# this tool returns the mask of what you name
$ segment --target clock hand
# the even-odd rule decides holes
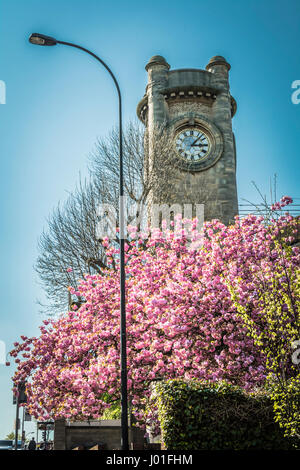
[[[200,139],[201,135],[191,144],[191,146],[195,146],[195,143]]]
[[[203,147],[208,145],[206,144],[200,144],[202,143],[197,144],[194,143],[190,145],[192,146],[196,146]]]

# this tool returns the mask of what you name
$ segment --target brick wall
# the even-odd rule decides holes
[[[54,450],[70,450],[75,447],[79,446],[90,447],[96,444],[104,444],[106,449],[111,450],[116,450],[121,449],[121,428],[119,423],[106,423],[112,425],[106,425],[105,420],[101,421],[97,427],[97,423],[93,422],[89,425],[89,423],[67,423],[63,420],[55,420],[54,435]],[[144,432],[137,428],[129,428],[129,438],[130,448],[138,450],[143,449],[144,439]]]

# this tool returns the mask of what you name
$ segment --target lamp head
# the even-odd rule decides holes
[[[57,42],[55,38],[38,33],[32,33],[30,37],[29,36],[29,41],[31,44],[45,46],[53,46],[57,44]]]

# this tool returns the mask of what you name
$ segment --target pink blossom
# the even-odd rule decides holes
[[[284,240],[291,244],[291,229],[297,230],[296,219],[284,215],[267,227],[261,218],[250,215],[244,219],[236,218],[235,224],[227,227],[216,220],[205,223],[202,231],[193,233],[194,240],[202,238],[202,247],[192,248],[184,232],[176,238],[173,230],[156,230],[154,238],[146,232],[127,246],[126,279],[128,386],[136,418],[141,425],[147,421],[156,419],[146,407],[151,391],[151,382],[162,378],[202,378],[210,380],[226,380],[250,390],[265,383],[265,359],[247,335],[233,304],[228,287],[228,280],[236,287],[242,303],[251,305],[253,315],[259,315],[259,305],[257,301],[258,281],[253,272],[264,272],[268,283],[282,271],[278,250],[274,245],[274,238],[289,231]],[[86,300],[81,307],[67,312],[58,319],[44,322],[40,329],[40,336],[30,339],[24,336],[20,344],[16,342],[11,353],[18,365],[14,378],[14,386],[26,379],[29,412],[38,419],[58,418],[87,419],[98,417],[120,397],[120,320],[119,255],[118,247],[104,240],[107,257],[115,260],[116,269],[108,268],[100,274],[85,275],[76,288],[69,288],[70,293]],[[292,270],[300,266],[299,249],[293,248],[288,268]],[[280,275],[278,288],[284,292],[285,286],[284,276]],[[177,221],[182,227],[195,221]],[[280,204],[289,202],[286,196]]]

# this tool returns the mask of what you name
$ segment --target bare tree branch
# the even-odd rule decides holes
[[[89,161],[90,176],[87,181],[80,181],[75,191],[68,197],[67,201],[57,207],[47,221],[47,228],[42,234],[39,241],[39,254],[36,267],[50,303],[48,311],[57,312],[66,309],[69,301],[67,288],[71,286],[75,288],[80,278],[86,273],[99,273],[107,267],[101,239],[97,238],[98,208],[100,204],[109,204],[114,207],[118,216],[119,198],[119,133],[117,127],[105,138],[98,139]],[[123,133],[124,185],[129,223],[134,222],[155,193],[155,200],[160,203],[172,203],[172,195],[176,193],[179,175],[173,137],[166,128],[155,128],[154,137],[150,143],[143,125],[137,122],[130,122]],[[207,189],[199,188],[198,200],[205,203],[208,196]],[[148,153],[151,146],[151,159]],[[189,196],[187,187],[186,198]]]

